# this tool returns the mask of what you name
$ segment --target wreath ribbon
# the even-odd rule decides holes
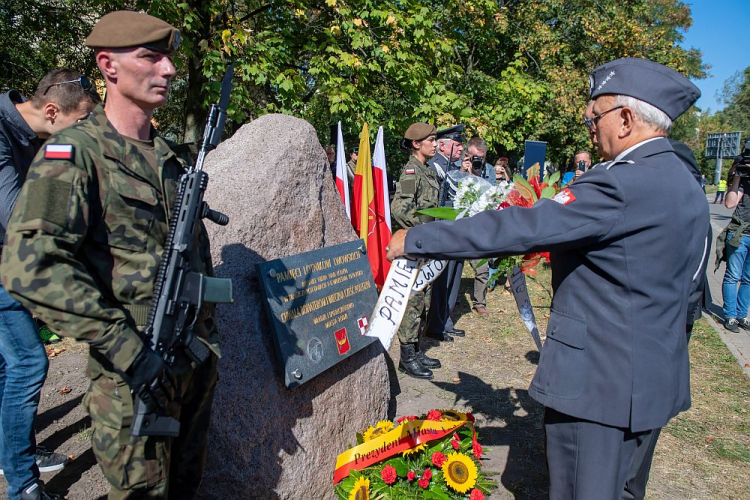
[[[360,470],[393,456],[431,441],[444,438],[466,424],[472,427],[474,436],[476,435],[471,421],[467,419],[449,421],[411,420],[380,436],[352,448],[340,454],[337,458],[333,479],[334,485],[348,476],[352,470]]]

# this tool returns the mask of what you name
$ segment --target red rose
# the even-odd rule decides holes
[[[504,202],[500,203],[498,210],[505,209],[511,206],[507,201],[502,201]]]
[[[437,467],[442,467],[442,466],[447,459],[447,458],[443,453],[439,452],[436,452],[432,454],[431,460],[433,464]]]
[[[458,435],[455,433],[454,432],[453,438],[451,442],[452,447],[456,450],[458,450],[460,445],[460,441]]]
[[[429,480],[424,478],[423,478],[418,481],[419,486],[425,489],[428,488],[429,484]]]
[[[407,478],[409,481],[413,481],[415,478],[415,472],[411,471],[410,470],[407,474]]]
[[[422,476],[423,480],[424,479],[430,480],[432,478],[432,474],[431,469],[427,468],[424,472]]]
[[[481,458],[483,451],[481,446],[477,441],[473,442],[473,451],[474,457],[478,460]]]
[[[470,496],[470,500],[484,500],[485,498],[481,490],[474,488],[471,492]]]
[[[397,478],[397,473],[395,468],[390,465],[386,465],[381,472],[381,476],[386,484],[391,485],[395,483]]]
[[[406,416],[403,416],[399,418],[395,421],[399,424],[400,424],[406,420]]]
[[[467,412],[466,415],[468,420],[472,422],[475,422],[475,418],[471,412]]]
[[[441,420],[442,416],[441,412],[438,411],[433,409],[428,413],[426,419],[432,421],[437,421],[439,422]]]

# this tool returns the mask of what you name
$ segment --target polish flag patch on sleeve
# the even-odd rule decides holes
[[[567,187],[561,191],[555,196],[553,197],[553,201],[561,204],[566,205],[576,200],[575,196]]]
[[[51,159],[72,160],[74,155],[74,149],[73,145],[69,144],[50,144],[45,146],[45,150],[44,159]]]
[[[413,169],[405,169],[405,173],[408,174],[414,174],[415,172],[415,170]]]

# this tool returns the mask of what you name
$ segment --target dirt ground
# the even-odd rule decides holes
[[[547,476],[543,450],[542,407],[529,397],[527,390],[538,361],[538,354],[531,337],[523,326],[511,295],[500,288],[488,295],[489,317],[480,317],[471,311],[469,295],[472,272],[469,268],[465,273],[460,301],[454,314],[457,327],[467,330],[467,336],[452,343],[439,343],[428,340],[423,344],[429,355],[440,359],[443,365],[432,381],[415,380],[397,372],[392,373],[392,391],[396,398],[396,416],[424,413],[433,408],[471,411],[476,417],[480,441],[487,452],[484,467],[500,485],[489,499],[542,499],[547,497]],[[701,321],[691,343],[693,370],[693,408],[672,421],[662,434],[655,456],[648,493],[648,499],[747,499],[749,482],[745,474],[750,457],[748,412],[750,407],[750,384],[709,325]],[[49,375],[43,390],[37,427],[38,444],[72,456],[73,460],[63,471],[42,475],[50,490],[64,494],[71,500],[91,500],[106,497],[107,485],[96,464],[89,444],[90,422],[80,403],[88,384],[85,376],[86,348],[69,340],[52,347],[60,352],[51,358]],[[529,290],[541,332],[545,330],[550,297],[549,272],[541,269],[539,278],[529,278]],[[399,347],[395,341],[390,353],[397,365]],[[5,482],[0,480],[0,497],[5,498]]]

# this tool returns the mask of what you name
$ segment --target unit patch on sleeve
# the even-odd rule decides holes
[[[566,205],[576,200],[575,195],[567,188],[565,188],[552,198],[555,202]]]
[[[74,153],[74,146],[70,144],[50,144],[45,147],[44,159],[51,159],[72,160]]]

